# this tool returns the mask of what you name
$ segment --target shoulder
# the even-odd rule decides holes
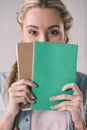
[[[84,74],[77,72],[77,74],[76,83],[82,92],[83,96],[83,101],[85,113],[85,117],[87,120],[87,75],[85,74]]]
[[[80,88],[82,91],[85,87],[87,90],[87,75],[79,72],[77,72],[76,82],[77,84]]]
[[[7,72],[0,72],[0,91],[1,93],[1,88],[2,88],[6,80],[6,78],[7,78],[9,73]]]
[[[83,80],[87,80],[87,74],[84,74],[80,72],[77,72],[77,80],[81,80],[82,81]],[[87,82],[86,81],[86,83],[87,83]]]
[[[6,104],[5,100],[6,98],[5,99],[6,87],[6,78],[7,78],[9,73],[7,72],[0,72],[0,114],[1,116],[1,112],[5,110],[5,106]]]
[[[7,78],[9,73],[7,72],[0,72],[0,93],[1,95],[5,87],[6,78]]]
[[[8,77],[9,72],[0,72],[0,80],[3,79],[1,80],[6,79],[7,75]]]

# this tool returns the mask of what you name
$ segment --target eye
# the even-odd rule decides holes
[[[29,31],[28,33],[32,35],[37,35],[39,33],[36,31]]]
[[[50,31],[51,36],[52,35],[56,35],[59,34],[59,31],[57,30],[54,30]]]

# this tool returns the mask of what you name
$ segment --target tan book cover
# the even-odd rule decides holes
[[[33,47],[33,43],[18,43],[16,47],[16,53],[17,59],[18,73],[18,80],[23,79],[27,79],[31,80],[32,68],[32,61]],[[21,108],[23,109],[27,109],[31,107],[29,107],[29,102],[28,104],[24,105],[21,104]],[[26,53],[25,51],[26,49]]]

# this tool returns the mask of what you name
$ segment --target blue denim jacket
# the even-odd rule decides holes
[[[87,121],[87,75],[77,72],[77,76],[76,83],[82,92],[83,96],[83,102],[85,113],[85,118]]]
[[[83,97],[84,101],[83,101],[85,108],[85,117],[87,120],[87,76],[80,73],[77,73],[77,80],[76,82],[79,87],[81,90],[83,94]],[[5,95],[5,89],[6,91],[5,86],[5,80],[8,75],[8,73],[6,73],[2,72],[1,74],[0,72],[0,117],[1,117],[6,108]],[[27,129],[25,130],[30,130],[30,121],[31,117],[30,119],[31,115],[31,110],[27,110],[29,111],[21,111],[19,112],[18,121],[17,125],[18,125],[19,130],[23,130]],[[70,113],[68,111],[67,114],[67,121],[68,127],[67,125],[67,130],[72,130],[71,119]]]

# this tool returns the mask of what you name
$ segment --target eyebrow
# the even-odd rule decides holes
[[[52,28],[56,27],[60,28],[60,26],[58,25],[52,25],[48,27],[48,29],[52,29]],[[33,25],[27,25],[26,28],[28,27],[32,27],[38,29],[40,27]]]
[[[27,25],[26,28],[28,27],[32,27],[38,29],[38,26],[32,25]]]
[[[60,28],[60,26],[58,25],[52,25],[48,27],[48,29],[52,29],[52,28],[56,27]]]

